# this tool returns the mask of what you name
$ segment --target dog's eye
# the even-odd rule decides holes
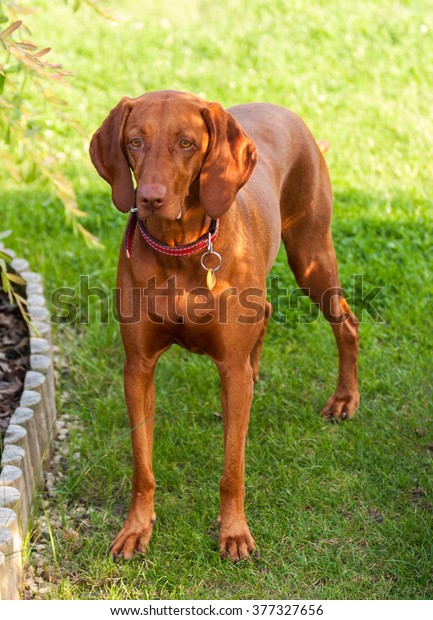
[[[193,145],[191,141],[187,139],[181,139],[179,145],[180,143],[181,148],[186,149],[190,148]]]
[[[132,147],[137,148],[141,146],[141,140],[137,138],[133,138],[129,143]]]

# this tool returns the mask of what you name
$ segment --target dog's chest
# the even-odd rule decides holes
[[[216,295],[204,286],[189,288],[183,286],[173,278],[161,284],[143,289],[142,306],[144,314],[143,318],[152,322],[157,322],[170,330],[174,327],[188,326],[190,328],[212,322],[217,318],[217,310]]]
[[[218,347],[228,330],[232,333],[261,323],[263,318],[263,309],[265,301],[265,291],[260,288],[231,286],[219,278],[213,290],[207,290],[205,277],[202,285],[190,286],[175,276],[165,279],[149,278],[145,286],[141,288],[141,294],[135,298],[135,313],[139,312],[141,322],[160,334],[165,333],[169,339],[194,352],[216,355]],[[137,310],[138,301],[141,307]]]

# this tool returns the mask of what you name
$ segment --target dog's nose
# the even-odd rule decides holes
[[[163,185],[159,184],[148,184],[141,187],[138,192],[138,196],[143,206],[149,209],[159,209],[164,203],[166,196],[167,191]]]

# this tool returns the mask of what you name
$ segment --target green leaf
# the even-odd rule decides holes
[[[0,73],[0,94],[2,94],[4,88],[5,78],[4,74]]]
[[[10,288],[10,284],[6,274],[6,271],[4,267],[4,270],[2,265],[1,271],[1,275],[2,285],[4,292],[8,292]]]
[[[6,263],[8,263],[12,262],[12,259],[10,255],[5,252],[1,250],[0,251],[0,267],[5,270],[6,270]]]
[[[38,167],[36,161],[26,160],[24,163],[22,170],[22,178],[25,183],[31,183],[37,179],[39,175]]]
[[[21,70],[21,66],[17,63],[8,63],[4,65],[3,69],[5,74],[12,73],[17,73]]]

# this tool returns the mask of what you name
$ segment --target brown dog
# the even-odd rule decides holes
[[[214,361],[220,374],[224,433],[224,469],[220,484],[220,552],[234,561],[248,557],[255,547],[244,512],[244,478],[245,446],[254,382],[258,377],[260,353],[271,309],[266,299],[266,277],[277,255],[281,237],[298,284],[320,308],[332,326],[338,348],[339,370],[337,388],[321,412],[326,418],[352,418],[359,403],[357,380],[358,329],[355,317],[342,295],[330,229],[332,194],[327,168],[316,142],[300,118],[284,108],[269,104],[238,105],[229,110],[186,93],[164,91],[148,93],[135,99],[125,98],[113,109],[91,140],[90,157],[100,175],[111,185],[114,205],[124,213],[133,209],[118,263],[118,308],[126,360],[124,368],[125,395],[130,419],[133,454],[133,477],[132,500],[126,522],[110,548],[113,556],[130,558],[136,550],[145,551],[153,531],[155,479],[151,468],[155,401],[154,368],[161,353],[176,343],[196,353],[207,353]],[[135,192],[131,172],[136,180]]]

